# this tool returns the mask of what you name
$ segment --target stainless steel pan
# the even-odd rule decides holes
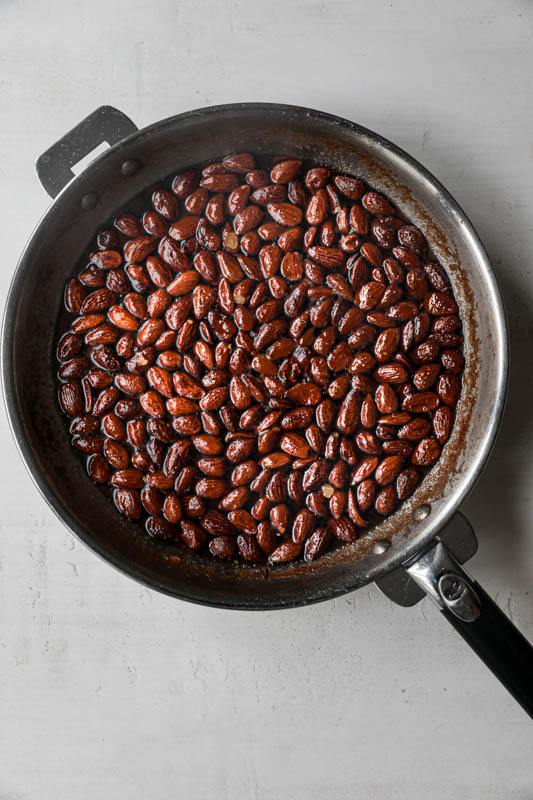
[[[178,115],[140,130],[118,110],[105,105],[88,117],[38,159],[37,170],[44,188],[55,199],[32,236],[20,260],[11,287],[4,320],[3,341],[4,392],[12,429],[23,459],[45,499],[73,533],[108,562],[142,583],[184,600],[228,608],[271,609],[292,607],[331,598],[374,581],[394,600],[408,606],[427,593],[525,707],[533,714],[533,694],[529,686],[533,668],[532,649],[508,620],[459,565],[474,553],[477,543],[469,525],[457,512],[481,471],[493,445],[504,404],[508,366],[507,330],[501,298],[487,255],[471,223],[444,187],[415,160],[380,136],[344,119],[300,107],[253,103],[210,107]],[[310,564],[286,565],[268,569],[218,563],[146,538],[144,531],[120,517],[99,488],[91,483],[70,446],[57,405],[53,364],[56,340],[55,327],[66,280],[86,250],[96,230],[140,192],[170,174],[197,163],[242,149],[308,159],[360,176],[393,200],[405,215],[420,227],[450,276],[463,319],[466,363],[463,389],[454,430],[439,462],[407,503],[366,537]],[[71,167],[103,141],[113,145],[75,178]]]

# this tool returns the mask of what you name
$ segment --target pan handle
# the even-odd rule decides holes
[[[137,126],[124,114],[114,107],[108,106],[101,106],[84,119],[38,158],[36,165],[37,174],[44,189],[53,199],[75,176],[71,168],[102,143],[106,142],[111,146],[138,130]]]
[[[529,715],[533,718],[533,648],[503,612],[483,589],[454,558],[442,542],[438,541],[406,566],[407,572],[437,605],[443,615],[492,671]]]

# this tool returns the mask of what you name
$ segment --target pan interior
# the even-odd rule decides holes
[[[40,223],[21,260],[13,282],[4,322],[3,360],[5,392],[13,430],[23,456],[43,495],[74,533],[111,564],[152,587],[190,601],[239,608],[272,608],[299,605],[338,595],[369,582],[406,559],[432,537],[455,510],[473,484],[490,449],[502,409],[506,375],[506,335],[500,297],[485,252],[464,214],[440,185],[422,167],[385,140],[349,122],[305,109],[272,105],[248,104],[205,109],[171,118],[143,130],[109,150],[67,186]],[[454,430],[438,464],[407,503],[399,511],[354,545],[347,545],[310,565],[289,565],[272,569],[234,566],[150,540],[142,528],[123,519],[98,487],[92,484],[70,446],[57,404],[54,363],[56,321],[61,309],[64,285],[90,244],[97,230],[133,197],[161,179],[193,165],[242,150],[307,159],[362,178],[389,197],[407,217],[422,230],[435,254],[447,269],[461,311],[465,336],[464,386]],[[134,175],[124,176],[120,168],[126,159],[138,159],[141,168]],[[82,208],[82,197],[96,191],[100,201],[90,211]],[[377,539],[388,539],[391,545],[385,553],[375,554],[371,547]],[[416,510],[429,505],[430,513],[422,520]]]

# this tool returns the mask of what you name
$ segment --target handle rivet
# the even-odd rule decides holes
[[[416,521],[422,521],[428,517],[431,511],[431,506],[428,504],[423,504],[414,511],[413,516]]]
[[[122,163],[121,171],[124,176],[128,177],[132,176],[138,172],[141,167],[141,162],[136,159],[130,159]]]
[[[465,585],[461,578],[454,575],[445,575],[440,579],[439,584],[441,590],[445,598],[449,601],[455,601],[459,599],[465,591]]]
[[[99,201],[99,194],[96,192],[91,192],[84,195],[81,200],[81,206],[83,210],[91,210],[96,207]]]
[[[376,554],[382,554],[386,552],[390,548],[391,544],[389,540],[384,539],[380,539],[375,541],[372,546],[372,551]]]

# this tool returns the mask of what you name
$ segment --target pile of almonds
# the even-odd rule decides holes
[[[427,471],[438,459],[452,429],[463,369],[461,322],[447,275],[430,253],[422,233],[403,218],[386,198],[355,178],[292,159],[258,159],[246,152],[175,176],[170,188],[157,188],[143,217],[127,212],[99,234],[88,264],[66,286],[65,303],[70,319],[57,348],[60,406],[69,418],[73,446],[87,458],[87,472],[95,482],[113,487],[115,507],[130,520],[145,518],[147,534],[228,559],[238,556],[250,563],[317,559],[335,542],[352,542],[411,495]]]

